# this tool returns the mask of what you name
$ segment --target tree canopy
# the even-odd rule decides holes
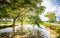
[[[23,10],[28,9],[26,11],[29,10],[33,11],[33,10],[37,12],[38,14],[38,12],[42,12],[42,11],[44,8],[44,6],[39,6],[38,8],[38,4],[41,5],[42,0],[1,0],[0,3],[0,8],[2,11],[1,10],[0,12],[3,12],[1,11],[5,12],[9,14],[11,17],[13,13],[14,15],[13,16],[14,18],[16,14],[17,17],[17,14],[21,14],[21,13],[26,12]],[[25,14],[26,14],[27,13],[25,13]],[[10,14],[11,14],[11,15],[10,15]]]
[[[56,17],[54,12],[48,12],[46,13],[48,14],[44,15],[50,19],[47,21],[51,22],[55,22],[56,21]]]
[[[39,24],[41,20],[40,19],[39,15],[44,11],[45,7],[40,4],[42,3],[42,0],[0,0],[0,16],[2,18],[3,17],[4,18],[8,17],[8,18],[12,18],[13,19],[13,24],[12,25],[13,25],[13,33],[16,30],[14,29],[15,28],[15,22],[16,22],[17,18],[21,18],[21,32],[23,30],[23,26],[22,25],[23,25],[23,21],[24,19],[23,19],[24,17],[29,17],[30,16],[31,18],[30,21],[33,22],[33,24],[35,24],[39,26]],[[31,19],[33,19],[31,20]],[[32,21],[33,20],[33,21]]]
[[[42,0],[0,0],[0,9],[2,9],[0,10],[0,15],[2,15],[1,17],[3,16],[3,17],[7,17],[8,16],[8,17],[13,19],[13,22],[15,22],[17,18],[24,17],[27,16],[28,17],[28,16],[34,16],[35,17],[38,16],[39,17],[40,14],[43,12],[45,7],[40,4],[42,3]],[[4,14],[2,15],[2,13]],[[2,11],[1,10],[2,10]],[[37,19],[37,18],[36,19]],[[37,21],[38,21],[38,20]]]

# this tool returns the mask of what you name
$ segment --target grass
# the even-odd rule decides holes
[[[6,24],[4,25],[13,24],[13,22],[9,22],[5,23],[4,22],[0,22],[0,24]],[[20,24],[20,22],[16,22],[16,24]]]
[[[60,26],[55,26],[54,29],[58,30],[59,28],[60,30]]]
[[[46,22],[44,22],[41,24],[47,27],[50,27],[51,26],[50,23]]]
[[[0,22],[0,26],[9,26],[13,24],[13,22],[9,22],[5,23],[4,22]],[[16,22],[16,24],[20,24],[20,22]]]
[[[56,24],[60,24],[60,22],[53,22]]]

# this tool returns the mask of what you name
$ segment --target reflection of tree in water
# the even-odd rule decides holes
[[[1,33],[0,38],[9,38],[9,33],[5,32],[3,33]]]
[[[38,30],[37,30],[33,32],[30,31],[30,35],[29,33],[28,36],[25,38],[44,38],[40,31]]]
[[[0,38],[14,38],[16,35],[16,38],[18,34],[20,38],[21,37],[24,35],[25,37],[23,38],[43,38],[43,37],[40,31],[38,30],[34,31],[34,34],[33,31],[30,30],[28,35],[27,32],[23,33],[23,35],[19,34],[21,32],[16,32],[16,34],[15,34],[10,37],[11,34],[6,32],[5,32],[0,35]]]

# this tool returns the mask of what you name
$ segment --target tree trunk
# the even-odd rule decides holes
[[[13,25],[12,23],[13,27],[13,32],[15,32],[15,25],[16,19],[13,19]]]
[[[14,18],[13,19],[13,25],[12,23],[13,27],[13,32],[15,32],[15,24],[16,20],[19,16],[19,14]]]
[[[22,16],[21,25],[21,32],[23,32],[23,18]]]

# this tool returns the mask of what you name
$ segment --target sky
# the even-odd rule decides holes
[[[45,12],[44,10],[44,14],[43,12],[40,16],[43,21],[47,21],[48,19],[48,18],[44,16],[48,11],[50,11],[55,12],[55,13],[57,17],[56,20],[57,18],[57,22],[60,18],[59,15],[60,17],[60,0],[43,0],[42,5],[46,7]]]

